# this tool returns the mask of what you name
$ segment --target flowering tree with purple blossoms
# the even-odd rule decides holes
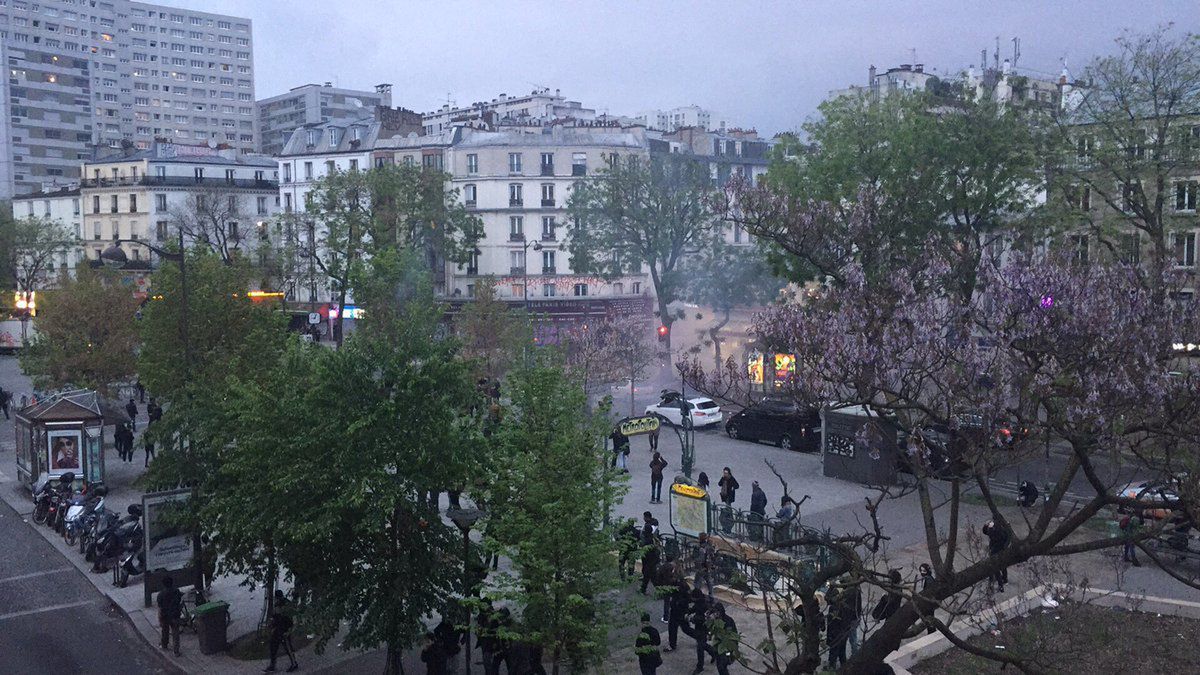
[[[883,278],[871,275],[856,256],[821,256],[829,282],[805,304],[775,306],[757,316],[753,331],[765,348],[796,354],[795,396],[833,408],[863,404],[914,440],[936,427],[953,438],[954,471],[938,471],[920,451],[906,456],[914,477],[902,487],[883,487],[864,532],[816,535],[800,542],[826,546],[845,580],[903,597],[894,614],[873,624],[861,649],[846,663],[845,672],[873,672],[906,638],[928,626],[944,633],[957,647],[1032,672],[1045,667],[1037,655],[980,648],[955,637],[946,624],[980,606],[979,585],[1011,565],[1045,563],[1073,554],[1120,546],[1131,539],[1157,561],[1147,541],[1170,537],[1190,524],[1191,517],[1160,522],[1137,533],[1115,537],[1082,528],[1088,521],[1114,507],[1149,508],[1150,502],[1124,496],[1101,465],[1106,457],[1119,455],[1148,475],[1171,478],[1177,494],[1172,510],[1190,515],[1195,494],[1197,441],[1187,428],[1200,418],[1200,366],[1179,360],[1170,345],[1200,331],[1194,307],[1164,305],[1155,289],[1176,284],[1170,276],[1148,282],[1145,271],[1122,265],[1079,267],[1053,254],[1032,258],[1017,252],[975,256],[969,266],[938,243]],[[834,254],[865,243],[884,201],[863,198],[839,221],[822,206],[802,207],[762,195],[760,204],[741,199],[742,209],[787,205],[787,213],[775,213],[779,249],[799,252],[812,245]],[[921,589],[887,580],[887,560],[877,555],[885,531],[876,515],[889,499],[913,496],[919,501],[926,553],[935,579]],[[988,478],[1000,468],[1027,459],[1031,452],[1052,446],[1067,458],[1060,472],[1050,480],[1043,502],[1017,512],[992,493]],[[736,400],[744,375],[732,365],[712,372],[693,360],[678,364],[692,387]],[[963,499],[968,491],[978,492],[986,517],[1011,533],[1011,545],[996,555],[983,554],[969,521],[978,507]],[[788,673],[812,672],[821,661],[815,634],[793,638],[794,655],[778,669]],[[1197,579],[1170,569],[1174,577],[1199,588]],[[1021,430],[1012,443],[998,443],[1001,434]],[[777,644],[763,653],[782,654]],[[801,630],[816,633],[811,620]]]

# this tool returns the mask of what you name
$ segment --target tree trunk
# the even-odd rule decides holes
[[[403,664],[403,651],[390,642],[386,646],[387,659],[386,657],[384,675],[401,675],[404,673]]]
[[[721,372],[723,365],[723,357],[719,333],[722,328],[730,322],[730,316],[731,310],[726,307],[723,312],[723,318],[716,324],[709,328],[708,332],[714,346],[715,368],[714,372]]]

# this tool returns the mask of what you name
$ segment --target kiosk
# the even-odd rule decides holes
[[[69,471],[77,476],[76,480],[86,484],[105,481],[103,426],[128,421],[128,416],[107,402],[94,391],[78,390],[53,394],[17,411],[15,417],[16,448],[18,480],[31,489],[42,478],[54,479]]]

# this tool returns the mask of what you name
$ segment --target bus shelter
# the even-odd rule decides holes
[[[53,394],[21,409],[15,415],[16,448],[18,479],[30,489],[43,478],[55,479],[66,473],[72,473],[81,481],[87,484],[104,481],[104,425],[127,422],[129,416],[91,390],[77,390]]]

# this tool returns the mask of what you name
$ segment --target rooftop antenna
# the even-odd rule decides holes
[[[917,62],[917,52],[916,48],[910,48],[910,52],[911,62],[915,65]]]
[[[993,56],[994,68],[998,70],[999,68],[999,50],[1000,40],[999,36],[995,36],[995,48]]]
[[[1013,47],[1013,52],[1012,67],[1015,69],[1017,65],[1020,54],[1020,37],[1012,37]]]
[[[981,49],[981,59],[980,63],[981,71],[986,70],[987,56],[987,52],[986,48]]]

